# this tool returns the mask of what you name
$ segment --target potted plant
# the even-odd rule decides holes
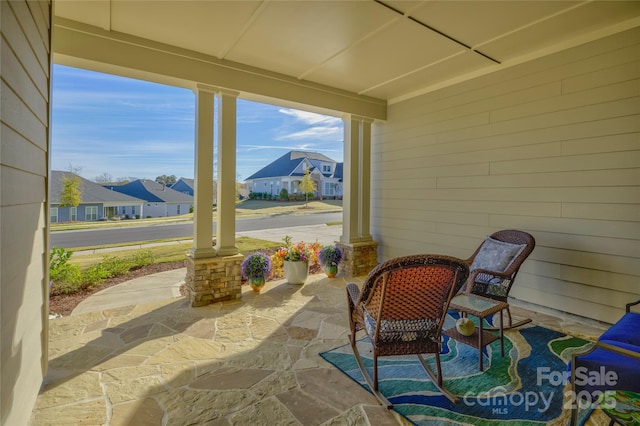
[[[324,268],[325,272],[329,278],[334,278],[338,271],[338,266],[342,258],[342,251],[337,246],[333,245],[328,245],[321,249],[318,256],[320,261]]]
[[[271,260],[269,256],[261,252],[256,252],[246,257],[241,265],[242,274],[247,278],[251,287],[254,291],[259,293],[265,283],[266,278],[269,276],[272,266]]]
[[[292,244],[290,235],[283,238],[285,245],[275,254],[283,259],[283,268],[285,276],[288,282],[292,284],[304,284],[308,275],[310,254],[309,250],[306,244],[302,241],[296,244]]]

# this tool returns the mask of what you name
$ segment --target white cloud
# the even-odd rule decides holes
[[[305,124],[312,125],[319,124],[321,123],[327,125],[335,125],[343,122],[340,118],[323,115],[310,112],[285,108],[281,108],[279,112],[289,116],[293,117],[297,120]]]
[[[339,127],[310,127],[310,128],[303,130],[283,135],[277,138],[277,140],[283,140],[294,139],[298,140],[303,139],[313,139],[330,140],[337,141],[342,140],[343,134],[343,129]]]

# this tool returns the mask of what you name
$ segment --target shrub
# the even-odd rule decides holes
[[[77,292],[92,286],[98,285],[106,279],[126,274],[130,271],[155,262],[153,254],[151,251],[138,252],[133,256],[126,258],[121,258],[114,256],[104,256],[101,262],[90,267],[82,273],[79,266],[68,263],[73,252],[55,247],[50,254],[50,295],[65,294]]]
[[[58,247],[54,247],[50,253],[49,260],[50,290],[51,294],[56,294],[71,293],[82,289],[82,274],[78,265],[69,264],[70,259],[73,254],[73,251]]]
[[[283,188],[280,192],[279,196],[280,200],[284,200],[285,201],[289,199],[289,195],[287,189]]]

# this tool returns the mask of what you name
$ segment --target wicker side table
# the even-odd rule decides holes
[[[487,345],[500,338],[501,346],[501,355],[504,356],[504,341],[503,310],[509,307],[507,303],[471,294],[460,294],[452,298],[448,308],[468,315],[472,315],[479,318],[479,325],[471,336],[465,336],[459,333],[455,327],[446,330],[442,333],[460,342],[469,345],[478,349],[479,353],[479,370],[483,371],[483,362],[482,349]],[[500,312],[500,321],[499,336],[483,330],[483,320],[488,317]]]

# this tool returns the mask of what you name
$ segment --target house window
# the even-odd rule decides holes
[[[57,223],[58,221],[58,209],[57,207],[54,207],[50,208],[50,222],[53,223]]]
[[[328,173],[331,172],[331,166],[329,165],[323,165],[322,168],[323,174],[324,172]]]
[[[126,208],[123,206],[121,209],[121,214],[124,215],[126,214]]]
[[[85,216],[85,220],[88,221],[96,221],[97,219],[97,206],[88,206],[87,208],[86,206]]]
[[[70,207],[70,220],[73,222],[77,221],[77,207]]]
[[[181,213],[181,206],[179,203],[177,206],[177,215],[180,215]]]
[[[135,215],[136,214],[136,210],[135,206],[132,206],[131,209],[132,215]]]
[[[324,185],[324,195],[332,196],[335,195],[334,192],[334,184],[331,182],[325,182]]]

